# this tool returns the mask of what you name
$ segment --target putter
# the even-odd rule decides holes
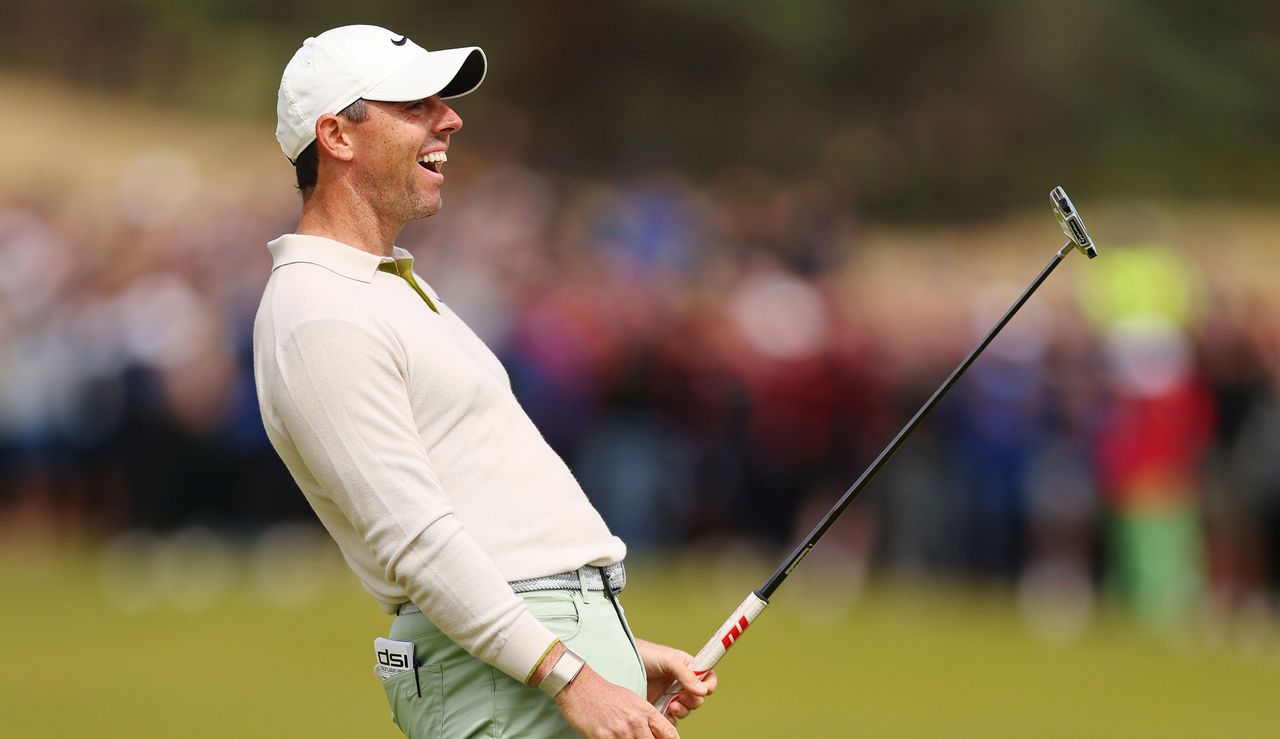
[[[972,352],[964,359],[813,529],[805,540],[799,544],[762,586],[751,592],[697,654],[691,666],[695,674],[700,677],[713,668],[764,610],[775,591],[805,558],[821,538],[852,503],[916,427],[997,335],[1072,249],[1077,249],[1092,259],[1099,255],[1098,249],[1090,237],[1079,214],[1062,187],[1055,187],[1050,194],[1052,208],[1063,231],[1069,239],[1036,278]],[[666,717],[671,702],[680,690],[679,682],[673,682],[654,705]]]

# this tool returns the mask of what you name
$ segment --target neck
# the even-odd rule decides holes
[[[404,226],[403,220],[392,219],[379,215],[370,202],[342,183],[337,183],[332,187],[317,187],[304,199],[302,213],[297,230],[298,234],[320,236],[344,243],[364,251],[381,256],[391,256],[394,241]]]

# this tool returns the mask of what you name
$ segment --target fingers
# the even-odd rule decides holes
[[[606,681],[588,665],[583,667],[578,676],[558,693],[554,700],[569,726],[580,735],[590,737],[609,737],[635,739],[680,739],[673,723],[659,713],[655,707],[631,691]]]
[[[715,689],[718,683],[718,678],[714,670],[709,670],[699,676],[690,669],[690,673],[693,677],[693,681],[687,683],[682,677],[680,681],[682,686],[678,699],[691,709],[698,708]]]
[[[707,696],[714,692],[718,685],[718,677],[713,669],[698,673],[692,669],[693,657],[687,653],[673,648],[637,640],[645,667],[649,675],[649,698],[658,703],[666,685],[673,679],[680,688],[667,706],[665,717],[674,725],[678,720],[686,717],[704,703]]]
[[[710,670],[702,675],[701,680],[706,689],[705,695],[709,695],[714,692],[718,684],[718,678],[714,670]]]
[[[680,719],[687,717],[691,711],[695,710],[702,706],[707,696],[713,693],[718,684],[718,678],[715,672],[711,670],[703,674],[698,686],[702,691],[696,692],[688,690],[682,690],[672,701],[667,711],[673,718]]]
[[[671,717],[673,722],[679,719],[682,719],[688,716],[692,709],[684,704],[680,698],[672,701],[668,708],[668,712]]]
[[[657,739],[679,739],[679,735],[675,728],[674,723],[663,716],[655,710],[650,711],[649,728],[653,736]]]
[[[709,692],[701,677],[691,669],[692,656],[677,650],[673,650],[672,660],[669,666],[671,674],[678,680],[684,692],[699,696],[705,696]]]
[[[700,707],[705,701],[704,697],[690,695],[686,693],[681,693],[677,698],[673,700],[669,707],[668,712],[672,715],[678,718],[684,718],[692,711]]]

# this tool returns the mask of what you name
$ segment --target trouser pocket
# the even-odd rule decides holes
[[[417,681],[413,672],[406,672],[382,682],[390,706],[393,720],[410,739],[427,739],[442,736],[444,703],[443,688],[443,666],[429,664],[416,668]]]
[[[577,636],[582,628],[580,607],[575,598],[563,591],[537,591],[521,595],[529,612],[556,636],[563,641],[567,641]]]

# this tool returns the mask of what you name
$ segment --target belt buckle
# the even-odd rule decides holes
[[[623,589],[620,584],[615,586],[614,580],[610,574],[610,569],[615,566],[613,565],[598,568],[601,577],[603,588],[611,597],[617,595]]]

